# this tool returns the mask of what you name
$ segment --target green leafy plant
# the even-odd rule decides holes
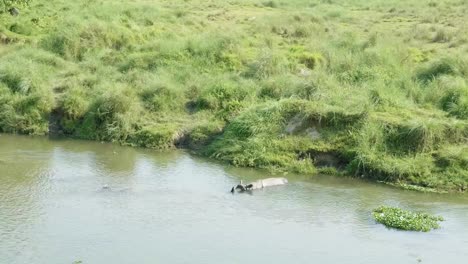
[[[418,212],[413,212],[394,207],[382,206],[378,208],[373,210],[373,215],[376,221],[390,228],[394,228],[402,230],[417,231],[427,232],[431,230],[440,228],[439,222],[445,220],[440,216],[433,216],[426,213]]]

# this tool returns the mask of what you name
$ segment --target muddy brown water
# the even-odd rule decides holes
[[[228,190],[241,179],[248,181],[272,176],[263,171],[235,168],[193,156],[183,151],[160,152],[78,140],[53,140],[0,134],[0,264],[31,263],[63,264],[78,261],[85,263],[377,263],[468,263],[468,197],[464,195],[426,194],[402,190],[358,180],[326,176],[309,177],[297,175],[286,175],[290,184],[256,191],[249,194],[232,195]],[[388,229],[372,220],[371,210],[382,204],[429,212],[446,217],[441,229],[429,233],[407,232]]]

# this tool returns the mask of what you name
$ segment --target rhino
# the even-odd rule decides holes
[[[243,183],[241,179],[240,184],[237,185],[233,187],[232,186],[231,193],[235,193],[235,191],[242,192],[258,189],[260,189],[271,186],[283,185],[288,183],[288,179],[280,177],[282,178],[270,178],[258,180],[245,185]]]

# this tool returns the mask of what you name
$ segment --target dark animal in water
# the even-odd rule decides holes
[[[244,192],[246,189],[244,185],[243,186],[242,181],[241,179],[240,184],[237,185],[233,187],[232,186],[231,193],[233,193],[237,190],[241,192]]]

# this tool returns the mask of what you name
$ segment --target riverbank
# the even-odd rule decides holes
[[[225,161],[237,166],[258,167],[280,172],[288,171],[305,174],[338,173],[380,181],[447,191],[466,191],[468,185],[468,33],[464,23],[468,18],[468,4],[463,1],[448,0],[440,2],[402,1],[305,1],[181,1],[160,2],[134,1],[87,1],[75,3],[61,0],[45,1],[35,0],[17,16],[0,13],[0,132],[42,135],[54,132],[70,137],[113,142],[156,149],[189,148],[203,155]]]

